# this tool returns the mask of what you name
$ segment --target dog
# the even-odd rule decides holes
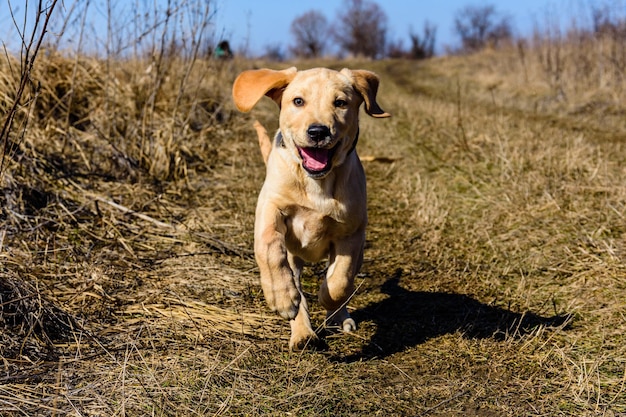
[[[254,123],[266,169],[266,177],[258,198],[255,217],[254,250],[264,296],[270,308],[290,321],[291,331],[289,346],[293,351],[316,345],[319,340],[311,325],[307,303],[300,282],[300,276],[305,262],[317,262],[328,258],[327,274],[318,292],[319,303],[327,310],[325,325],[337,325],[345,332],[356,331],[356,324],[349,314],[346,305],[354,290],[354,279],[362,264],[367,220],[365,173],[355,149],[359,133],[359,111],[362,103],[367,114],[378,119],[391,116],[380,108],[376,100],[379,83],[379,77],[371,71],[343,69],[339,71],[322,68],[299,71],[293,67],[285,70],[260,69],[244,71],[235,80],[232,93],[235,105],[241,112],[249,112],[264,95],[270,98],[279,105],[279,129],[272,141],[265,128],[258,122]]]

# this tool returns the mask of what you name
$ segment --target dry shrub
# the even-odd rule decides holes
[[[555,92],[564,95],[563,99],[567,99],[571,96],[574,101],[582,97],[588,100],[606,100],[609,105],[619,102],[624,99],[624,70],[626,63],[626,48],[623,35],[616,36],[613,32],[605,32],[591,33],[587,31],[573,29],[565,36],[556,35],[536,36],[533,40],[532,52],[535,56],[534,65],[538,65],[543,73],[546,81]]]
[[[6,266],[0,269],[0,330],[4,336],[0,347],[0,357],[5,358],[5,372],[14,376],[16,380],[37,378],[36,374],[19,374],[21,366],[19,362],[10,360],[19,358],[26,364],[34,364],[58,359],[59,353],[55,348],[54,343],[70,341],[80,329],[74,317],[66,312],[42,293],[37,279],[22,272],[16,274],[16,265],[3,258]]]
[[[34,109],[37,123],[44,126],[52,124],[57,128],[72,128],[85,132],[91,123],[91,114],[99,108],[102,104],[104,81],[103,72],[100,64],[97,60],[86,57],[73,59],[66,58],[51,51],[46,57],[41,59],[41,65],[37,66],[33,77],[40,82],[39,96]]]
[[[228,122],[231,109],[224,105],[228,81],[221,77],[229,77],[220,66],[210,62],[197,63],[193,69],[186,62],[173,62],[166,74],[155,74],[148,62],[124,62],[109,74],[105,63],[90,58],[72,59],[52,53],[38,68],[35,76],[41,83],[36,109],[37,126],[46,130],[40,137],[46,143],[27,143],[26,146],[51,156],[45,159],[63,160],[65,165],[61,169],[65,172],[80,172],[84,175],[112,175],[136,180],[138,176],[147,176],[159,181],[185,178],[189,163],[210,165],[212,161],[198,160],[199,154],[210,155],[208,148],[218,144],[216,140]]]
[[[15,141],[6,161],[7,167],[0,182],[0,229],[2,236],[4,264],[2,282],[2,326],[8,337],[1,356],[12,360],[24,354],[19,347],[21,342],[39,352],[53,352],[53,344],[60,341],[69,342],[73,339],[72,314],[98,316],[120,301],[107,295],[135,282],[125,279],[125,285],[115,282],[120,270],[144,256],[149,265],[155,250],[168,253],[178,238],[166,236],[184,234],[194,229],[193,223],[176,230],[176,224],[184,219],[179,207],[159,197],[165,181],[173,199],[198,202],[193,196],[197,172],[211,177],[222,141],[232,133],[231,108],[229,102],[233,63],[198,62],[192,67],[187,61],[171,61],[166,74],[153,74],[148,62],[122,61],[111,72],[109,63],[85,56],[73,58],[50,52],[42,56],[32,75],[38,82],[37,99],[30,111],[30,127],[22,139]],[[0,71],[3,105],[11,102],[10,94],[18,75],[3,61]],[[239,252],[239,247],[207,233],[196,235],[210,251]],[[164,241],[156,246],[134,220],[154,225],[156,235],[165,234]],[[61,278],[45,289],[40,287],[40,276],[59,276],[59,267],[66,269]],[[33,269],[27,278],[21,273],[27,264]],[[106,265],[98,274],[91,263]],[[77,291],[95,294],[87,297],[74,295]],[[33,364],[47,356],[33,355]],[[136,211],[153,214],[136,217]],[[164,214],[169,221],[155,220]],[[27,115],[20,114],[22,124]]]

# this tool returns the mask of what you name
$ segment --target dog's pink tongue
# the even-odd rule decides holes
[[[304,166],[308,169],[314,171],[320,171],[324,169],[328,164],[328,159],[329,153],[327,149],[313,148],[301,148],[301,155],[303,159]]]

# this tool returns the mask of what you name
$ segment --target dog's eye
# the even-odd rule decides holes
[[[338,99],[334,101],[334,106],[337,107],[342,108],[346,107],[348,103],[344,100],[340,99]]]
[[[304,105],[304,100],[302,99],[303,98],[297,97],[293,99],[293,102],[296,107],[300,107]]]

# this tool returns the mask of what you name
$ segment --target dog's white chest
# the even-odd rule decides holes
[[[327,255],[331,243],[341,228],[335,220],[318,212],[304,208],[300,208],[292,212],[286,219],[287,230],[286,241],[289,250],[306,260],[315,262],[323,258]]]
[[[322,220],[321,216],[305,215],[300,215],[294,217],[291,221],[291,231],[294,236],[299,242],[301,247],[305,249],[319,244],[320,240],[323,240],[324,233],[322,225]],[[318,219],[314,219],[314,217],[318,217]]]

